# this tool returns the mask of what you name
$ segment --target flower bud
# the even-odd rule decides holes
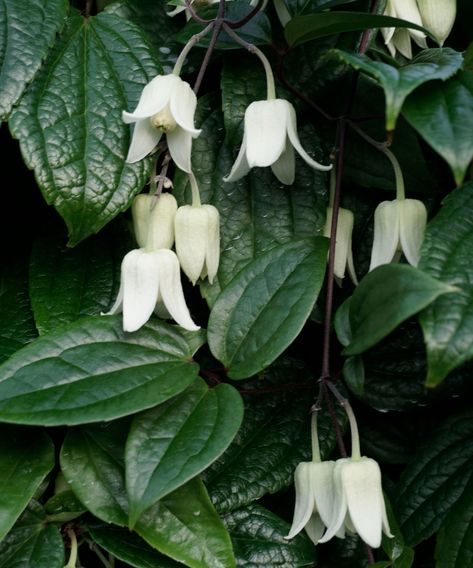
[[[220,249],[219,224],[219,214],[217,209],[211,205],[191,206],[187,205],[178,208],[175,218],[175,228],[176,250],[182,269],[194,285],[199,277],[208,276],[211,285],[218,269]]]
[[[438,41],[441,47],[449,34],[454,24],[456,13],[456,0],[418,0],[418,5],[422,21],[424,27],[431,31]]]
[[[354,223],[354,215],[349,209],[340,208],[338,214],[335,250],[334,271],[335,276],[340,280],[344,278],[347,267],[350,276],[355,286],[358,282],[354,268],[352,249],[352,235]],[[331,233],[333,209],[330,206],[327,211],[326,223],[324,229],[324,237],[330,237]]]
[[[174,219],[177,209],[177,203],[172,194],[166,193],[162,193],[159,198],[148,194],[141,194],[136,197],[132,206],[132,213],[136,240],[139,246],[148,250],[170,249],[174,242]]]

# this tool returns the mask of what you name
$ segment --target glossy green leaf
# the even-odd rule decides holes
[[[449,195],[445,200],[439,213],[428,225],[424,241],[420,266],[427,273],[445,283],[449,283],[459,288],[459,292],[437,300],[434,304],[422,313],[420,319],[427,348],[428,370],[427,385],[433,387],[439,384],[450,372],[473,356],[473,271],[471,263],[471,252],[473,244],[473,183],[469,182]]]
[[[119,269],[121,262],[121,247],[117,246],[116,241],[121,235],[114,234],[114,241],[103,234],[101,239],[92,238],[73,249],[66,249],[62,240],[50,238],[39,240],[34,244],[31,256],[29,285],[31,302],[38,331],[42,334],[53,332],[62,325],[71,323],[83,315],[99,315],[107,310],[114,300],[118,290]]]
[[[358,70],[367,74],[377,81],[384,90],[386,101],[386,130],[391,131],[395,128],[397,119],[407,96],[423,83],[436,79],[446,80],[456,73],[461,67],[463,60],[462,54],[450,48],[436,48],[424,50],[410,62],[404,66],[399,68],[379,61],[374,61],[365,55],[347,53],[340,50],[333,50],[331,54]]]
[[[87,511],[86,509],[78,499],[72,490],[68,490],[57,493],[48,499],[44,506],[45,510],[48,515],[48,520],[56,522],[68,522],[77,518]]]
[[[326,267],[327,243],[326,239],[318,237],[314,239],[300,240],[277,246],[260,256],[244,268],[220,294],[211,312],[208,327],[208,342],[213,355],[227,367],[229,376],[235,380],[252,376],[271,364],[298,335],[311,312],[323,282]]]
[[[349,316],[352,333],[352,339],[349,345],[342,351],[346,355],[358,355],[373,346],[390,333],[401,323],[424,308],[436,299],[440,295],[453,292],[458,293],[453,287],[433,278],[424,272],[410,265],[396,264],[391,264],[378,267],[363,278],[360,284],[356,289],[350,301]]]
[[[21,96],[28,83],[33,79],[55,38],[56,34],[63,26],[68,7],[66,0],[4,0],[0,5],[0,120],[6,119],[13,106]],[[28,13],[27,19],[23,16]]]
[[[196,378],[197,366],[191,362],[193,351],[179,328],[153,319],[138,332],[131,334],[123,332],[120,316],[96,316],[83,319],[61,329],[56,333],[43,336],[21,350],[0,366],[0,421],[44,425],[76,424],[113,419],[154,406],[181,392]],[[202,339],[201,333],[193,333]]]
[[[295,538],[288,540],[284,538],[289,532],[290,527],[288,523],[260,505],[253,504],[225,515],[223,519],[230,532],[234,547],[238,565],[247,568],[267,568],[268,566],[282,568],[296,568],[315,565],[316,557],[316,549],[313,544],[303,532],[298,534]]]
[[[137,533],[159,551],[185,564],[191,568],[234,568],[236,565],[230,537],[226,529],[211,503],[203,483],[196,477],[163,499],[143,514],[136,526]]]
[[[469,568],[472,564],[473,536],[473,477],[468,483],[459,500],[453,505],[446,518],[439,532],[435,551],[436,563],[436,568]]]
[[[358,395],[363,394],[365,379],[365,370],[363,360],[359,354],[346,359],[343,366],[343,376],[347,385],[351,391]]]
[[[64,544],[58,528],[46,523],[46,516],[43,509],[39,503],[32,501],[28,507],[5,538],[0,543],[0,568],[63,568],[65,561]]]
[[[98,231],[115,216],[129,206],[134,195],[141,190],[149,172],[149,160],[144,160],[134,164],[124,164],[130,141],[130,127],[122,122],[121,112],[134,108],[145,84],[160,71],[153,58],[151,50],[140,29],[133,24],[114,15],[104,14],[85,20],[73,11],[61,37],[10,119],[11,133],[18,139],[26,164],[35,171],[36,178],[48,204],[54,205],[67,224],[71,246]]]
[[[198,474],[219,457],[231,442],[239,428],[243,417],[243,403],[238,391],[229,385],[222,384],[213,389],[209,389],[203,380],[198,379],[182,394],[154,408],[139,415],[134,419],[127,442],[125,454],[127,487],[130,511],[130,525],[134,526],[141,513],[159,500]]]
[[[177,568],[182,565],[175,562],[159,553],[150,546],[140,537],[126,529],[103,524],[99,525],[89,525],[87,527],[91,536],[96,543],[115,557],[124,562],[128,565],[137,568]]]
[[[290,46],[294,46],[323,37],[334,34],[357,31],[363,31],[369,28],[381,28],[386,27],[409,28],[423,31],[430,36],[430,32],[422,27],[407,21],[387,16],[358,12],[351,12],[335,11],[301,16],[296,17],[289,22],[285,28],[285,37]]]
[[[36,430],[6,425],[1,425],[0,430],[0,541],[5,537],[44,479],[54,466],[54,447],[51,440],[47,435]]]
[[[473,157],[473,142],[471,134],[473,127],[473,72],[460,72],[445,83],[436,82],[418,90],[407,99],[402,113],[428,144],[446,160],[452,171],[457,185],[461,184],[464,178],[468,167]]]
[[[401,478],[397,491],[395,506],[401,529],[407,544],[413,546],[434,534],[442,525],[453,506],[462,496],[464,490],[472,475],[473,469],[473,448],[472,444],[473,428],[473,417],[471,412],[453,416],[428,435],[424,443],[410,461]]]
[[[278,361],[257,378],[240,383],[245,392],[245,419],[234,441],[220,458],[205,471],[204,478],[213,502],[219,512],[228,512],[244,506],[269,493],[275,493],[292,484],[294,471],[299,462],[311,460],[310,423],[310,398],[314,388],[313,376],[303,364],[293,359],[283,359]],[[319,416],[318,428],[322,457],[326,459],[335,445],[335,434],[330,417],[324,409]],[[345,417],[341,411],[338,416],[343,428]]]

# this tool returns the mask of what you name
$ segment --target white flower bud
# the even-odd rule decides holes
[[[423,24],[424,27],[431,31],[438,41],[441,47],[449,34],[454,24],[456,14],[456,0],[417,0]]]

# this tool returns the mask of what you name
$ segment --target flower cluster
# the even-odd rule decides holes
[[[304,529],[314,544],[324,543],[334,537],[344,538],[346,533],[357,534],[371,547],[376,548],[381,545],[382,533],[392,538],[389,526],[381,483],[381,475],[379,467],[375,460],[360,455],[358,430],[352,410],[345,400],[344,405],[349,417],[352,436],[352,456],[334,461],[321,461],[316,424],[317,417],[315,411],[312,417],[312,435],[313,457],[312,462],[303,462],[298,465],[294,473],[296,499],[293,522],[289,533],[286,538],[291,539]]]
[[[388,16],[404,19],[427,29],[436,37],[439,44],[443,45],[451,30],[456,16],[456,0],[388,0],[384,14]],[[394,58],[397,49],[405,58],[412,58],[412,52],[411,39],[422,48],[427,48],[426,36],[422,31],[405,28],[384,28],[382,31],[387,47]]]

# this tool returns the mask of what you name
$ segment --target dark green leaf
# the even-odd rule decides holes
[[[473,245],[473,183],[469,182],[449,195],[445,200],[442,208],[435,218],[428,224],[423,246],[420,267],[435,278],[445,283],[455,285],[461,291],[444,298],[440,298],[430,307],[422,313],[420,319],[427,348],[428,368],[427,385],[433,387],[439,384],[450,372],[473,356],[473,270],[471,262],[471,252]]]
[[[386,130],[391,131],[395,128],[397,119],[407,96],[423,83],[436,79],[446,80],[456,73],[461,67],[463,60],[461,53],[449,48],[437,48],[423,51],[409,63],[402,67],[398,68],[379,61],[374,61],[365,55],[347,53],[340,50],[334,50],[330,53],[355,68],[362,71],[376,80],[383,88],[386,99]]]
[[[44,479],[54,466],[54,448],[49,436],[34,429],[1,425],[0,432],[0,541],[5,537]]]
[[[134,108],[144,85],[160,71],[153,59],[151,50],[142,33],[135,25],[116,16],[104,14],[84,20],[77,13],[73,13],[60,40],[52,51],[44,66],[11,116],[10,125],[13,136],[19,139],[25,162],[33,169],[46,201],[54,205],[68,226],[71,246],[98,231],[115,216],[129,206],[133,197],[143,186],[148,175],[150,162],[146,160],[133,164],[125,164],[130,138],[130,128],[122,122],[122,110]]]
[[[41,506],[33,500],[13,528],[0,544],[0,568],[63,568],[65,559],[63,540],[59,531],[55,526],[46,524],[46,516]]]
[[[434,534],[441,526],[455,502],[459,500],[472,475],[473,469],[473,417],[471,412],[451,417],[451,418],[439,426],[437,430],[431,433],[409,463],[402,476],[397,490],[396,509],[402,532],[408,545],[413,546]]]
[[[350,322],[350,308],[351,296],[345,300],[336,311],[334,319],[334,326],[337,336],[338,341],[344,346],[348,346],[352,340],[352,334]]]
[[[0,5],[0,63],[1,67],[0,76],[0,120],[6,119],[13,106],[21,96],[28,83],[33,79],[55,38],[56,34],[62,28],[69,4],[64,0],[4,0]]]
[[[336,11],[299,16],[291,20],[285,28],[285,37],[290,46],[294,46],[299,44],[326,36],[345,32],[362,31],[369,28],[381,28],[386,27],[409,28],[423,31],[428,35],[432,37],[429,31],[415,24],[396,18],[385,16],[365,13]]]
[[[82,515],[87,510],[78,499],[72,490],[66,490],[52,496],[44,505],[45,510],[48,515],[48,520],[56,522],[68,522]]]
[[[203,475],[213,502],[220,512],[227,512],[246,505],[268,493],[274,493],[292,484],[294,471],[299,462],[311,460],[310,425],[310,398],[314,388],[313,376],[300,362],[288,359],[279,361],[267,370],[262,377],[240,383],[245,391],[245,419],[235,439],[228,449]],[[324,411],[319,414],[318,430],[322,456],[326,459],[335,445],[335,434],[329,414]],[[340,412],[339,418],[343,427],[345,418]]]
[[[129,334],[122,331],[120,316],[96,316],[83,319],[63,328],[56,333],[41,337],[21,350],[0,366],[0,420],[8,422],[45,425],[76,424],[113,419],[154,406],[181,392],[194,380],[198,366],[190,362],[193,352],[179,327],[153,320],[136,333]]]
[[[290,525],[279,517],[259,505],[252,504],[242,509],[239,509],[224,516],[223,519],[230,532],[234,547],[238,565],[247,568],[277,568],[296,568],[315,565],[316,557],[316,548],[305,534],[301,533],[293,539],[289,540],[283,538],[289,533]]]
[[[457,185],[461,184],[473,156],[473,140],[471,134],[473,127],[473,72],[461,72],[445,83],[437,82],[419,89],[408,98],[403,108],[403,114],[429,145],[445,159],[452,170]]]
[[[161,552],[185,564],[191,568],[232,568],[236,566],[230,538],[226,529],[212,505],[202,482],[196,477],[160,501],[150,509],[145,512],[136,526],[137,533]]]
[[[141,514],[154,503],[198,474],[219,457],[231,442],[239,428],[243,417],[243,404],[240,395],[232,386],[222,384],[213,389],[209,389],[203,380],[198,379],[182,394],[136,417],[132,424],[126,447],[126,474],[130,513],[130,526],[134,525]]]
[[[472,564],[473,536],[473,478],[471,478],[460,498],[452,507],[445,520],[439,532],[437,542],[435,553],[436,561],[436,568],[471,568]]]
[[[177,568],[182,565],[160,554],[151,547],[143,540],[135,534],[126,529],[102,524],[103,525],[88,525],[88,529],[95,542],[115,557],[131,566],[138,568]]]
[[[363,393],[365,380],[365,370],[363,360],[360,355],[356,355],[347,358],[344,363],[343,368],[343,375],[347,385],[355,394],[360,395]]]
[[[350,301],[349,314],[352,333],[352,339],[349,345],[342,352],[347,355],[358,355],[373,346],[390,333],[401,323],[427,306],[440,295],[453,292],[458,293],[452,286],[447,285],[412,266],[400,264],[382,265],[366,275],[356,289]]]
[[[353,3],[356,0],[283,0],[286,7],[289,13],[292,17],[306,13],[320,12],[327,9],[338,5]]]
[[[324,279],[327,254],[327,239],[318,238],[301,240],[274,247],[246,266],[232,281],[219,296],[211,312],[208,327],[208,342],[213,355],[227,367],[229,376],[235,380],[252,376],[271,364],[298,335],[312,310]]]

